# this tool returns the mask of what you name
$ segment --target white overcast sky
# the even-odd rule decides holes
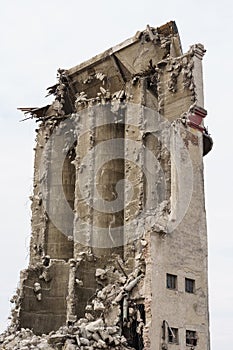
[[[0,205],[0,243],[1,247],[0,256],[0,327],[2,331],[5,327],[10,308],[9,300],[18,284],[20,270],[27,266],[30,234],[30,204],[28,198],[32,191],[34,131],[36,125],[31,121],[20,123],[23,115],[15,109],[21,106],[41,106],[49,102],[45,98],[46,88],[56,82],[56,68],[69,68],[134,35],[136,31],[145,29],[147,24],[158,26],[172,20],[176,21],[182,41],[184,51],[188,51],[189,45],[202,42],[207,50],[204,61],[205,108],[209,111],[205,122],[215,141],[213,151],[205,157],[205,180],[209,243],[209,273],[211,334],[212,350],[229,349],[232,345],[233,309],[233,234],[231,225],[233,192],[232,179],[233,117],[232,113],[233,89],[233,0],[177,0],[145,1],[131,0],[100,0],[96,1],[62,0],[2,0],[0,12],[0,47],[1,51],[0,78],[0,158],[1,162],[0,183],[1,200]]]

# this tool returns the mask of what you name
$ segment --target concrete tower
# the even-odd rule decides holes
[[[13,315],[12,328],[31,328],[36,335],[47,334],[62,327],[63,333],[48,336],[49,348],[69,349],[66,344],[68,337],[73,349],[134,349],[138,350],[181,349],[209,350],[208,290],[207,273],[207,240],[203,177],[203,156],[212,148],[212,141],[204,126],[203,120],[207,113],[204,107],[202,73],[202,60],[205,50],[202,44],[193,45],[187,53],[183,53],[175,22],[170,22],[158,28],[148,27],[130,39],[79,65],[67,70],[58,70],[58,83],[47,90],[56,97],[52,104],[41,108],[20,108],[39,122],[38,126],[35,153],[34,192],[32,198],[32,230],[29,268],[22,272],[18,294],[15,298],[16,305]]]

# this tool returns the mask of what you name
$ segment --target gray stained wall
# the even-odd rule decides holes
[[[208,293],[207,274],[207,239],[203,179],[203,146],[206,154],[211,147],[211,141],[203,125],[206,112],[203,108],[202,59],[205,51],[201,43],[193,46],[183,55],[175,22],[170,22],[159,28],[149,27],[125,42],[71,69],[58,71],[58,83],[48,90],[56,96],[51,105],[36,109],[24,109],[39,121],[35,154],[34,189],[32,200],[32,233],[30,249],[30,267],[22,273],[14,320],[17,327],[29,327],[37,334],[48,333],[65,324],[82,326],[80,320],[86,325],[102,319],[101,327],[118,326],[128,345],[137,350],[146,349],[151,350],[184,348],[209,349]],[[89,347],[96,341],[89,337]],[[111,349],[121,345],[112,343]]]

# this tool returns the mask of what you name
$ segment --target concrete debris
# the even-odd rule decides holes
[[[106,279],[106,275],[107,271],[103,269],[98,268],[97,270],[96,268],[96,271],[95,276],[101,279],[102,280]]]
[[[141,275],[136,278],[128,282],[127,283],[124,287],[124,290],[128,292],[129,292],[135,287],[142,277],[142,275]]]
[[[133,348],[127,345],[126,338],[120,334],[120,330],[118,326],[106,327],[101,319],[97,319],[96,321],[88,323],[79,327],[78,323],[68,327],[66,326],[61,327],[57,332],[51,332],[51,334],[39,336],[33,335],[33,332],[28,329],[22,329],[13,334],[7,331],[1,335],[0,342],[0,350],[30,350],[34,349],[55,350],[59,349],[62,350],[76,350],[105,349],[128,350]]]
[[[79,280],[80,279],[75,279],[76,282],[78,286],[83,286],[83,281]]]
[[[36,295],[37,300],[40,301],[41,301],[42,297],[41,291],[41,287],[40,283],[36,282],[34,284],[34,289],[33,289]]]
[[[22,329],[15,332],[14,322],[0,338],[0,349],[28,349],[60,349],[64,350],[71,349],[81,350],[98,349],[116,349],[120,350],[127,349],[133,349],[127,342],[126,338],[122,334],[120,325],[122,321],[127,322],[127,327],[130,327],[130,315],[135,314],[135,302],[130,295],[143,278],[144,274],[144,269],[143,256],[141,255],[137,261],[137,266],[134,271],[127,276],[121,265],[119,255],[116,260],[118,262],[115,266],[114,262],[110,265],[103,268],[96,268],[95,275],[99,286],[95,295],[85,307],[86,312],[85,317],[77,320],[74,317],[73,322],[69,316],[69,326],[62,326],[57,332],[53,331],[47,335],[37,336],[29,329]],[[77,260],[70,258],[70,267],[75,270],[87,256],[83,251]],[[42,288],[40,282],[34,282],[33,286],[33,290],[38,301],[42,301]],[[141,329],[145,326],[144,321],[140,319],[140,322],[137,321],[137,327]],[[79,287],[83,287],[83,283],[79,278],[75,278],[76,283]],[[46,265],[50,263],[50,256],[45,256],[43,259]],[[12,302],[16,303],[18,296],[14,295],[12,298]],[[122,301],[123,311],[122,317],[120,311]],[[113,317],[115,313],[114,309],[118,310],[115,316]],[[105,321],[110,318],[112,321]],[[93,261],[90,257],[88,261]],[[44,267],[45,270],[50,267]],[[25,341],[22,343],[21,338]]]
[[[98,80],[104,84],[107,77],[104,73],[100,72],[96,72],[98,73],[94,73],[88,76],[88,78],[83,81],[83,84],[89,84],[94,80],[96,80],[94,79]]]
[[[76,93],[75,107],[78,112],[81,108],[89,106],[93,106],[95,104],[100,104],[104,105],[106,103],[110,101],[114,104],[115,101],[121,102],[127,98],[126,94],[124,90],[117,91],[111,94],[109,90],[104,88],[101,85],[98,91],[95,98],[88,98],[87,94],[84,91],[77,94]],[[130,96],[128,96],[128,100],[130,100]]]

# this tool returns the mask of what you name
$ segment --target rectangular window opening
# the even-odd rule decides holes
[[[197,344],[197,336],[196,331],[186,330],[186,345],[191,346],[196,346]]]
[[[178,344],[178,329],[176,328],[170,328],[169,326],[168,331],[168,341],[169,343]]]
[[[168,274],[167,275],[167,288],[170,289],[176,290],[177,288],[177,277],[176,275]]]
[[[194,293],[195,291],[195,280],[187,278],[185,278],[185,291],[188,293]]]

